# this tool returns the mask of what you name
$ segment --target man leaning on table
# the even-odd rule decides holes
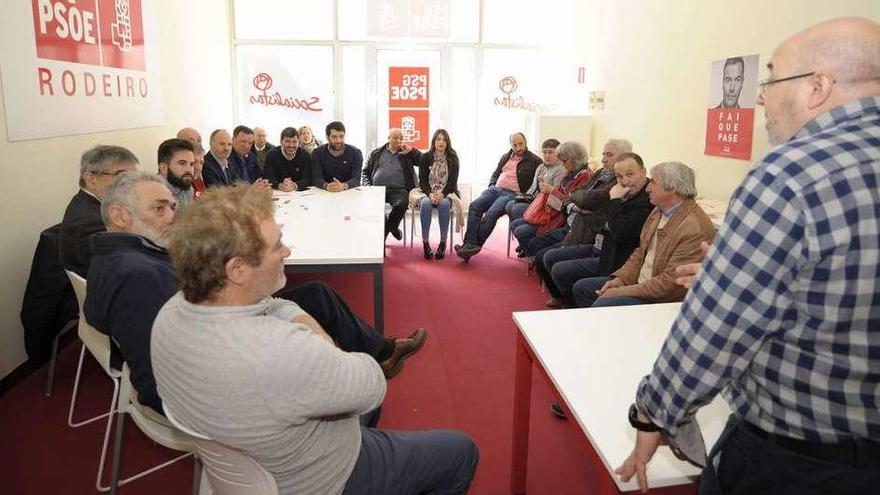
[[[362,152],[357,148],[345,143],[345,127],[341,122],[335,121],[326,125],[325,132],[328,143],[318,147],[311,153],[312,175],[312,185],[333,192],[340,192],[360,185],[363,162]]]
[[[876,269],[880,261],[880,215],[877,183],[880,166],[880,25],[864,19],[844,18],[817,24],[791,37],[776,48],[768,64],[770,78],[762,83],[758,103],[764,106],[769,140],[776,146],[749,173],[732,198],[726,220],[697,277],[695,265],[681,267],[682,283],[693,286],[651,372],[641,383],[629,419],[639,431],[633,453],[617,471],[626,482],[635,474],[642,489],[647,489],[646,466],[660,443],[668,442],[694,462],[705,465],[700,485],[701,494],[820,493],[875,493],[880,482],[880,374],[880,278]],[[734,412],[707,459],[694,413],[721,391]]]

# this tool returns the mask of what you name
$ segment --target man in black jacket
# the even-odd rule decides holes
[[[389,131],[389,141],[385,144],[371,153],[362,174],[362,184],[370,186],[385,186],[385,202],[391,205],[392,209],[385,221],[385,237],[390,233],[398,240],[402,239],[402,234],[399,227],[401,221],[405,214],[408,203],[409,191],[415,188],[414,168],[418,165],[422,152],[403,143],[403,134],[401,129],[394,128]]]
[[[178,290],[177,276],[166,248],[169,229],[175,217],[173,197],[160,176],[143,172],[131,172],[120,177],[111,186],[102,207],[109,231],[93,237],[94,257],[89,271],[84,312],[89,324],[111,337],[114,346],[110,364],[120,370],[123,359],[130,369],[131,380],[139,402],[163,414],[153,374],[150,346],[153,323],[160,309]],[[421,349],[428,334],[419,328],[407,338],[384,338],[353,313],[338,294],[322,282],[310,282],[287,290],[280,296],[296,302],[343,346],[372,355],[380,365],[387,378],[395,376],[403,366],[403,362]]]
[[[299,134],[296,128],[288,127],[282,130],[280,137],[280,146],[272,149],[267,154],[263,171],[263,177],[268,180],[273,188],[286,192],[305,190],[312,184],[312,173],[311,162],[309,154],[299,146]]]
[[[85,277],[87,273],[91,254],[90,240],[91,235],[106,230],[100,214],[101,202],[108,188],[116,175],[126,171],[135,170],[139,163],[134,154],[124,148],[116,146],[99,145],[85,152],[81,157],[80,189],[67,206],[61,225],[59,235],[59,256],[63,267]]]
[[[489,187],[479,197],[472,201],[469,207],[466,231],[463,245],[455,245],[457,255],[466,261],[471,257],[477,254],[494,229],[498,219],[505,214],[505,206],[517,193],[526,191],[533,181],[534,175],[542,160],[536,155],[528,150],[525,136],[521,132],[510,135],[510,150],[502,156],[490,180]]]
[[[204,183],[206,187],[211,187],[217,185],[231,185],[236,181],[241,179],[235,166],[229,162],[233,147],[233,143],[231,135],[224,129],[216,129],[211,134],[209,139],[210,149],[204,158],[204,162],[202,174]]]
[[[600,227],[595,237],[594,250],[600,252],[599,256],[587,257],[555,262],[551,269],[551,281],[547,285],[548,290],[553,297],[565,304],[573,304],[571,290],[574,283],[583,278],[609,275],[623,265],[639,244],[641,230],[647,217],[655,207],[650,202],[646,189],[648,183],[647,172],[641,157],[634,153],[625,153],[619,156],[614,168],[617,182],[609,191],[610,200],[604,204],[601,211],[597,211],[599,217],[607,219],[604,223],[604,228]]]

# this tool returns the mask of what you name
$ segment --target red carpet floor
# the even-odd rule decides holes
[[[509,494],[514,357],[516,329],[510,315],[511,311],[542,309],[546,296],[539,289],[535,275],[526,276],[524,262],[506,258],[506,223],[502,220],[483,252],[466,264],[454,256],[438,261],[424,261],[419,240],[411,251],[390,238],[385,269],[386,334],[405,335],[418,326],[430,331],[427,345],[389,385],[379,426],[391,429],[455,428],[470,434],[479,446],[481,458],[471,494]],[[45,367],[0,398],[0,492],[12,494],[93,494],[103,425],[101,421],[76,429],[67,427],[66,418],[80,346],[78,340],[60,353],[53,396],[44,398]],[[528,487],[529,494],[584,494],[588,484],[585,447],[569,423],[551,417],[548,408],[554,397],[541,376],[534,375]],[[124,486],[120,491],[125,494],[190,494],[192,461],[188,460]],[[372,288],[370,274],[341,274],[303,275],[291,280],[322,279],[333,285],[366,321],[372,321]],[[147,440],[129,420],[126,426],[123,473],[124,477],[173,456],[171,452]],[[111,393],[111,385],[92,358],[87,356],[78,404],[79,418],[106,410]]]

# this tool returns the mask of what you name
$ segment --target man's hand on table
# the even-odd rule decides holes
[[[341,182],[334,178],[332,182],[328,182],[326,185],[326,190],[330,192],[340,192],[345,190],[348,188],[347,184]]]
[[[278,186],[279,190],[286,192],[291,192],[297,190],[297,184],[289,178],[285,178]]]
[[[621,466],[615,469],[615,473],[620,477],[621,481],[626,482],[636,475],[638,486],[643,493],[648,491],[647,472],[647,466],[659,446],[667,444],[663,435],[661,432],[651,432],[637,431],[636,443],[631,453]],[[638,420],[645,423],[650,423],[650,419],[640,411],[637,414]]]

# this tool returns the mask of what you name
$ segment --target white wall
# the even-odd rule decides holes
[[[826,1],[774,0],[709,1],[701,0],[584,0],[575,3],[575,47],[582,56],[587,73],[587,83],[592,89],[606,91],[605,109],[594,113],[592,149],[597,151],[609,137],[629,138],[649,165],[670,160],[682,161],[696,169],[698,190],[702,196],[726,201],[749,169],[769,148],[765,132],[763,111],[758,107],[755,118],[752,161],[745,161],[712,157],[703,154],[710,62],[727,56],[759,54],[762,70],[777,44],[790,35],[814,23],[840,16],[859,16],[880,21],[880,3],[876,0],[842,0]]]
[[[164,121],[163,126],[11,143],[6,141],[5,108],[0,117],[0,277],[0,377],[5,376],[26,359],[19,313],[34,250],[41,230],[60,221],[67,203],[77,190],[79,159],[83,151],[96,144],[117,144],[131,149],[141,161],[141,169],[156,170],[156,148],[161,141],[173,136],[180,127],[193,126],[200,130],[206,143],[208,133],[215,127],[233,128],[229,0],[201,0],[197,2],[157,0],[157,8],[160,42],[160,66],[164,104]]]

